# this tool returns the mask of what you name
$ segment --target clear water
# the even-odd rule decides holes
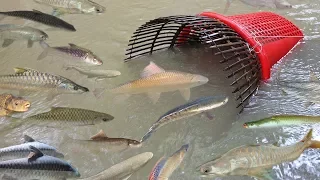
[[[311,92],[299,92],[291,91],[287,96],[283,95],[275,77],[279,75],[281,80],[308,80],[310,72],[315,72],[320,78],[318,62],[318,47],[320,35],[319,30],[320,26],[319,15],[320,4],[318,0],[292,0],[293,9],[285,10],[276,10],[251,7],[236,0],[231,6],[227,14],[236,14],[267,10],[276,12],[291,20],[303,30],[306,37],[304,41],[273,68],[272,78],[261,85],[257,94],[239,117],[232,100],[225,106],[211,112],[215,117],[214,121],[198,116],[165,126],[156,133],[139,149],[133,149],[117,152],[99,152],[95,146],[80,146],[69,142],[67,137],[88,138],[102,129],[111,137],[125,137],[139,140],[157,118],[170,109],[186,102],[178,92],[163,93],[158,103],[154,105],[145,95],[137,95],[120,104],[114,103],[112,96],[106,93],[101,99],[96,99],[92,93],[77,95],[62,95],[49,102],[42,96],[27,97],[32,103],[32,109],[28,112],[16,116],[24,117],[48,110],[52,106],[61,106],[85,108],[108,113],[116,117],[114,121],[97,126],[87,127],[68,127],[57,129],[24,125],[16,129],[0,132],[2,139],[0,147],[21,143],[23,134],[27,134],[36,139],[54,146],[67,155],[66,160],[79,169],[83,177],[91,176],[125,159],[141,152],[152,151],[155,157],[144,167],[132,176],[131,179],[146,179],[157,160],[164,155],[169,156],[184,144],[189,143],[190,148],[182,164],[173,174],[170,179],[201,179],[196,172],[196,167],[237,146],[245,144],[265,143],[278,141],[283,145],[288,145],[299,141],[310,127],[308,126],[253,130],[249,130],[241,128],[244,122],[258,119],[275,114],[290,113],[317,115],[319,107],[315,105],[306,108],[305,103],[309,101],[316,101],[316,95]],[[91,90],[100,87],[110,88],[139,77],[140,71],[152,60],[165,69],[197,73],[209,77],[210,82],[203,86],[193,88],[191,92],[191,100],[202,96],[226,93],[232,98],[222,72],[216,65],[218,60],[210,58],[207,52],[202,52],[198,50],[172,52],[165,51],[128,63],[123,62],[125,49],[132,34],[141,24],[157,17],[182,14],[191,15],[206,11],[222,12],[224,8],[224,1],[218,0],[201,0],[149,1],[145,0],[117,1],[94,0],[98,3],[107,7],[106,13],[98,16],[74,15],[67,15],[62,18],[71,23],[77,28],[77,32],[73,33],[60,31],[47,31],[50,37],[47,42],[52,46],[61,46],[71,42],[90,49],[104,60],[103,69],[115,69],[123,72],[120,77],[97,82],[90,80],[76,72],[62,70],[62,63],[58,60],[45,59],[39,63],[36,59],[43,49],[37,44],[29,50],[24,42],[16,42],[8,48],[0,49],[1,65],[1,74],[13,73],[13,67],[28,67],[61,75],[69,78]],[[275,179],[320,179],[319,160],[320,150],[306,150],[298,160],[281,164],[273,168],[272,175]],[[17,0],[1,2],[0,11],[30,9],[36,9],[47,12],[51,9],[36,4],[31,1]],[[3,23],[15,22],[21,24],[26,22],[12,18],[6,18]],[[320,139],[319,129],[314,124],[314,139]],[[226,177],[216,179],[250,179],[250,177]],[[0,122],[3,128],[10,123],[7,119],[3,118]],[[37,25],[38,28],[45,29],[43,25]],[[13,91],[9,93],[18,94]]]

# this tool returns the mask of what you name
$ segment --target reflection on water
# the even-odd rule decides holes
[[[15,117],[25,117],[49,110],[53,106],[84,108],[107,113],[115,117],[114,120],[97,126],[52,128],[52,127],[24,124],[14,129],[4,130],[10,123],[10,119],[1,118],[1,134],[3,139],[0,143],[0,147],[22,143],[23,133],[55,147],[66,155],[65,159],[78,169],[83,177],[91,176],[119,162],[139,153],[149,151],[154,153],[154,158],[144,167],[130,178],[133,179],[146,179],[157,160],[164,155],[169,155],[178,149],[184,144],[190,144],[189,149],[181,165],[170,178],[175,180],[190,179],[201,179],[196,171],[196,167],[235,147],[243,144],[272,143],[276,141],[283,145],[289,145],[298,141],[302,138],[310,127],[308,126],[250,130],[241,127],[244,122],[258,119],[275,114],[290,113],[312,115],[319,115],[318,105],[304,106],[310,96],[309,91],[283,94],[275,76],[282,80],[308,80],[311,71],[320,77],[318,64],[319,18],[320,5],[318,0],[292,0],[293,8],[288,10],[280,10],[249,7],[239,1],[234,1],[230,7],[227,14],[235,14],[253,12],[260,10],[270,10],[280,14],[295,22],[304,32],[306,36],[305,41],[299,45],[277,65],[273,69],[273,74],[271,79],[261,85],[258,92],[249,105],[241,115],[237,115],[238,110],[234,108],[233,97],[224,73],[219,67],[218,60],[207,52],[194,49],[177,49],[173,51],[165,51],[134,60],[129,63],[123,63],[125,48],[133,32],[142,24],[157,17],[181,14],[193,15],[205,11],[211,11],[222,12],[225,4],[219,0],[155,1],[138,0],[126,1],[112,1],[94,0],[98,3],[106,6],[106,13],[98,15],[65,15],[61,17],[76,27],[77,32],[47,31],[45,26],[27,22],[27,25],[42,29],[49,35],[48,44],[53,47],[71,43],[93,50],[104,62],[101,68],[119,70],[122,75],[115,78],[106,79],[98,82],[74,71],[64,71],[61,61],[52,58],[52,61],[36,61],[37,57],[41,54],[42,48],[37,43],[31,48],[26,48],[26,42],[14,43],[9,47],[0,49],[1,61],[1,74],[13,74],[13,67],[27,67],[64,76],[83,86],[88,87],[91,92],[79,95],[66,94],[56,97],[53,101],[49,101],[40,93],[27,97],[32,103],[31,109],[26,113],[15,114]],[[208,84],[191,89],[191,101],[203,96],[224,94],[230,96],[228,104],[211,112],[214,116],[214,120],[209,120],[200,116],[195,116],[179,122],[168,125],[158,130],[141,148],[129,149],[117,152],[110,152],[98,151],[95,146],[70,143],[70,137],[77,139],[86,139],[97,133],[101,128],[109,137],[122,137],[132,139],[140,139],[152,124],[156,120],[167,111],[186,102],[179,92],[162,93],[159,102],[154,105],[150,99],[143,94],[133,96],[121,103],[115,103],[112,95],[106,92],[101,98],[97,99],[92,92],[95,88],[112,88],[131,80],[138,79],[141,71],[151,60],[166,70],[177,70],[185,72],[200,74],[209,78]],[[278,179],[319,179],[318,150],[307,150],[298,160],[273,167],[272,176]],[[14,0],[1,4],[0,11],[29,9],[38,9],[45,12],[51,12],[50,8],[41,6],[30,1]],[[0,23],[10,23],[25,24],[25,21],[12,18],[7,18]],[[320,137],[318,125],[313,125],[315,140]],[[226,177],[222,179],[251,179],[248,177]],[[1,91],[11,93],[17,96],[17,92]]]

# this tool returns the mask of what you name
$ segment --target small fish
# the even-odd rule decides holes
[[[90,0],[33,0],[37,3],[45,5],[50,6],[53,8],[53,15],[57,16],[68,13],[69,14],[100,14],[105,12],[106,8]]]
[[[67,67],[66,70],[74,69],[82,74],[87,75],[88,78],[96,78],[98,80],[102,79],[107,78],[115,77],[121,75],[121,72],[114,70],[99,70],[89,69],[85,69],[77,67]]]
[[[140,142],[143,142],[151,136],[151,134],[158,130],[161,127],[167,124],[178,120],[196,115],[222,106],[226,104],[228,101],[228,97],[224,96],[209,96],[207,97],[203,97],[198,99],[194,101],[189,102],[183,105],[177,107],[169,111],[159,118],[152,126],[149,130],[143,137]]]
[[[4,25],[0,25],[0,38],[4,40],[4,42],[2,45],[2,47],[7,47],[12,44],[15,40],[27,40],[28,42],[28,46],[26,47],[30,48],[32,47],[34,42],[45,40],[48,38],[48,35],[44,32],[38,29],[33,28],[28,26],[22,26],[10,24],[2,24]]]
[[[298,159],[305,149],[312,148],[320,148],[320,142],[318,141],[311,140],[312,136],[312,128],[302,141],[301,141],[289,146],[285,146],[281,147],[270,144],[266,145],[246,145],[234,148],[216,159],[200,166],[200,171],[203,177],[208,177],[241,176],[251,176],[255,177],[259,179],[272,179],[267,171],[270,171],[274,165],[280,164],[284,162],[289,162]]]
[[[5,109],[9,111],[21,112],[25,112],[28,111],[31,105],[32,104],[28,101],[24,99],[19,97],[15,97],[11,94],[1,94],[0,97],[0,107]]]
[[[243,127],[252,129],[255,128],[266,128],[271,127],[288,126],[292,125],[311,124],[320,123],[320,116],[314,116],[296,115],[276,115],[278,116],[273,116],[261,119],[257,121],[247,122],[243,124]]]
[[[59,76],[47,73],[42,72],[28,68],[21,68],[15,67],[15,74],[7,75],[0,75],[0,89],[4,89],[17,90],[21,93],[22,91],[33,92],[38,92],[40,91],[45,92],[49,92],[53,97],[59,94],[64,93],[70,93],[79,94],[90,91],[85,87],[81,86],[66,78]]]
[[[77,140],[80,141],[86,141],[86,143],[92,142],[93,143],[100,143],[105,146],[107,147],[114,146],[120,146],[126,148],[132,147],[130,148],[137,147],[141,147],[142,144],[138,141],[130,139],[122,138],[111,138],[107,136],[106,135],[103,130],[100,130],[97,134],[91,137],[90,140]]]
[[[78,126],[93,125],[99,124],[103,122],[107,122],[112,120],[115,118],[114,117],[108,114],[90,110],[77,108],[57,107],[52,107],[50,111],[34,115],[23,119],[25,121],[34,121],[40,124],[45,123],[52,125],[56,123],[60,125]]]
[[[26,19],[44,24],[55,28],[58,28],[70,31],[76,31],[76,30],[73,25],[70,24],[64,21],[63,20],[51,15],[43,13],[43,12],[36,10],[32,10],[34,11],[16,11],[0,12],[0,16],[1,15],[16,17]]]
[[[174,91],[179,90],[185,99],[188,100],[190,99],[190,88],[196,87],[208,83],[208,78],[200,75],[181,72],[175,71],[166,71],[158,66],[154,63],[150,61],[150,64],[145,68],[141,74],[141,78],[130,82],[115,88],[110,91],[113,93],[118,94],[122,94],[128,97],[133,94],[147,93],[150,98],[152,99],[153,103],[156,103],[160,97],[161,92],[170,92]],[[94,93],[97,97],[100,94],[97,88]]]
[[[189,145],[187,144],[185,145],[184,145],[177,151],[169,157],[163,157],[160,159],[159,160],[154,167],[149,176],[149,180],[168,180],[172,173],[176,170],[183,160],[186,153],[189,147]]]
[[[25,143],[19,145],[15,145],[3,148],[0,148],[0,157],[1,161],[6,160],[20,158],[27,157],[30,152],[30,148],[28,147],[32,146],[35,147],[41,151],[45,154],[49,156],[57,157],[59,158],[63,158],[64,156],[63,154],[57,151],[57,149],[44,143],[39,142],[30,137],[26,135],[24,137]]]
[[[0,174],[4,176],[9,177],[12,179],[16,179],[31,180],[37,179],[56,180],[64,180],[68,178],[75,178],[80,177],[80,173],[73,167],[67,162],[55,157],[45,155],[38,149],[32,146],[29,146],[31,152],[27,158],[23,158],[11,160],[1,161],[0,164]]]
[[[39,56],[38,59],[39,61],[47,56],[57,56],[61,57],[65,59],[67,64],[69,65],[82,66],[98,66],[103,64],[102,60],[89,50],[82,47],[80,47],[74,44],[69,43],[69,46],[61,47],[51,47],[46,43],[42,40],[40,43],[44,50]]]
[[[149,152],[145,152],[132,157],[113,166],[101,172],[96,175],[86,178],[82,179],[83,180],[125,180],[129,179],[132,174],[137,171],[141,168],[153,157],[153,153]]]
[[[275,9],[275,8],[280,9],[287,9],[292,8],[292,5],[285,0],[238,0],[246,4],[255,7],[267,7]],[[226,6],[224,12],[225,13],[227,12],[231,4],[234,0],[227,0]]]

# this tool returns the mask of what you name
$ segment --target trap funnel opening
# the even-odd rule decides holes
[[[139,27],[133,34],[128,46],[125,62],[131,61],[136,57],[148,54],[152,54],[153,52],[187,44],[201,44],[208,48],[212,49],[212,53],[216,56],[221,56],[220,66],[226,73],[226,78],[231,80],[230,88],[231,88],[237,102],[237,107],[241,112],[258,87],[261,76],[261,70],[260,63],[256,54],[245,40],[236,32],[224,23],[214,19],[202,16],[190,16],[182,15],[180,16],[175,16],[163,17],[152,20]]]

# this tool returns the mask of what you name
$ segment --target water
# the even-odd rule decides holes
[[[135,139],[140,139],[156,119],[170,109],[186,102],[178,92],[163,93],[158,103],[154,105],[145,95],[139,95],[133,96],[123,103],[115,104],[111,95],[105,93],[102,98],[96,99],[92,93],[77,95],[61,95],[53,101],[45,101],[45,96],[36,96],[28,97],[32,103],[32,107],[29,112],[15,116],[24,117],[48,110],[53,106],[61,106],[85,108],[108,113],[116,117],[113,121],[100,126],[84,127],[67,127],[60,129],[33,126],[29,129],[27,124],[12,130],[0,132],[3,138],[0,143],[0,147],[21,143],[23,134],[27,134],[36,139],[56,147],[66,155],[65,159],[80,170],[82,177],[87,177],[95,174],[121,161],[141,152],[152,151],[155,157],[144,167],[129,179],[147,179],[149,173],[158,159],[164,155],[169,156],[184,144],[189,143],[190,148],[180,168],[176,170],[170,179],[201,179],[195,170],[199,165],[210,160],[232,148],[244,144],[266,143],[278,141],[282,145],[289,145],[300,140],[310,127],[297,127],[277,128],[265,130],[249,130],[241,128],[244,122],[258,119],[276,114],[291,113],[314,115],[319,115],[317,105],[306,107],[305,103],[314,99],[315,95],[310,92],[290,92],[287,96],[283,95],[275,77],[279,75],[281,80],[308,80],[310,72],[314,72],[320,77],[318,63],[318,46],[320,35],[319,30],[320,26],[319,15],[320,4],[318,0],[292,0],[293,9],[287,10],[271,10],[291,20],[302,29],[306,37],[302,43],[273,68],[272,78],[261,85],[257,94],[239,117],[232,100],[225,106],[211,112],[215,117],[214,121],[198,116],[165,126],[155,133],[142,148],[116,152],[99,152],[95,146],[80,146],[69,142],[68,136],[81,139],[88,138],[103,129],[109,137],[123,137]],[[13,73],[13,67],[26,67],[61,75],[69,78],[91,90],[100,87],[110,88],[139,77],[140,71],[148,64],[147,60],[152,60],[165,69],[182,71],[201,74],[209,78],[210,82],[203,86],[196,87],[191,90],[191,100],[205,95],[224,94],[232,96],[228,89],[228,83],[224,79],[224,75],[221,69],[216,68],[217,60],[211,59],[207,52],[193,50],[187,55],[188,50],[172,52],[165,51],[127,63],[123,63],[125,49],[132,34],[140,25],[156,17],[182,14],[192,15],[205,11],[222,12],[225,4],[221,0],[155,1],[140,0],[122,1],[110,1],[96,0],[96,2],[107,7],[106,13],[98,16],[74,15],[67,15],[62,18],[76,27],[77,32],[73,33],[60,31],[46,31],[49,35],[48,43],[52,46],[62,46],[72,43],[91,49],[104,61],[103,68],[121,70],[122,76],[97,82],[90,80],[74,71],[64,71],[60,61],[47,58],[39,63],[36,59],[43,49],[36,43],[30,50],[26,46],[26,42],[16,42],[8,48],[0,49],[1,65],[1,74]],[[276,179],[319,179],[319,150],[306,150],[298,160],[275,166],[271,174]],[[34,3],[32,1],[14,0],[1,3],[0,11],[33,9],[50,13],[51,9]],[[227,14],[239,14],[271,9],[259,9],[247,6],[236,0],[231,6]],[[1,22],[24,24],[26,21],[7,18]],[[320,139],[319,129],[314,124],[314,139]],[[10,123],[2,117],[0,124],[4,127]],[[227,177],[221,179],[251,179],[248,177]],[[36,25],[35,27],[46,30],[46,26]],[[201,57],[195,58],[197,53],[201,53]],[[16,91],[9,92],[17,95]],[[33,22],[27,25],[34,26]]]

